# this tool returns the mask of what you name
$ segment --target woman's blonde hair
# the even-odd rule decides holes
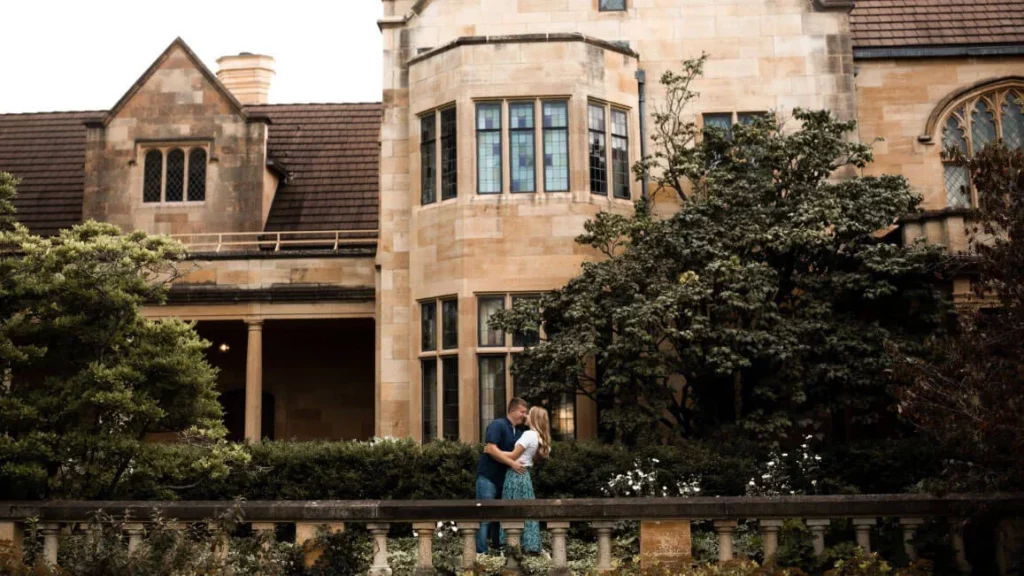
[[[537,453],[541,458],[545,458],[549,457],[551,448],[551,438],[549,418],[547,410],[539,406],[535,406],[529,409],[529,422],[530,428],[537,432],[539,439],[539,444]]]

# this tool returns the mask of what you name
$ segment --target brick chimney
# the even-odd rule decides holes
[[[268,94],[272,78],[275,74],[273,57],[243,52],[237,55],[225,56],[217,59],[218,68],[217,77],[243,105],[254,104],[264,104],[268,102]]]

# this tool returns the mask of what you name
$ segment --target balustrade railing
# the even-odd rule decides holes
[[[190,252],[199,253],[212,253],[262,250],[271,251],[311,249],[336,251],[345,246],[371,244],[377,240],[378,230],[333,230],[329,231],[240,232],[181,234],[169,236],[183,243]]]
[[[0,539],[14,539],[16,546],[28,522],[36,522],[42,536],[45,561],[56,564],[60,532],[94,520],[95,514],[101,510],[112,519],[129,519],[124,528],[129,549],[135,548],[145,538],[147,522],[157,518],[173,519],[177,526],[214,519],[236,508],[256,532],[273,530],[277,524],[295,524],[296,545],[311,540],[318,526],[343,527],[345,523],[365,524],[375,543],[370,575],[389,575],[387,536],[392,523],[411,523],[418,537],[418,574],[430,574],[432,569],[432,539],[438,521],[456,521],[463,543],[462,566],[470,571],[477,562],[475,540],[481,521],[501,521],[509,546],[518,547],[526,519],[543,521],[552,538],[552,574],[567,574],[566,540],[570,522],[589,522],[598,536],[597,570],[612,570],[611,538],[615,521],[711,520],[718,537],[720,561],[733,558],[733,533],[740,520],[757,520],[762,534],[764,559],[770,559],[778,551],[778,536],[785,519],[803,519],[812,535],[814,551],[820,556],[825,550],[825,531],[833,520],[851,519],[857,544],[867,552],[872,548],[871,532],[881,519],[896,518],[901,528],[905,550],[910,559],[918,556],[913,543],[915,532],[927,519],[946,518],[956,527],[960,520],[984,509],[1001,517],[1020,518],[1024,507],[1024,494],[985,494],[938,497],[923,495],[895,495],[584,499],[513,501],[307,501],[181,502],[113,501],[0,502]],[[969,571],[962,537],[956,530],[950,535],[961,571]],[[518,572],[515,555],[508,555],[506,571]]]

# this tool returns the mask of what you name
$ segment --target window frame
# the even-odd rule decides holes
[[[608,142],[608,104],[588,100],[587,107],[587,134],[588,156],[589,190],[592,195],[608,196],[609,155]],[[592,123],[592,117],[591,112],[598,109],[601,113],[601,128],[595,128]],[[603,171],[604,177],[600,180],[595,179],[595,174],[598,170]],[[596,136],[600,142],[600,151],[594,150]],[[595,159],[600,159],[605,163],[602,167],[595,166]],[[602,182],[601,189],[597,190],[595,186],[595,182]]]
[[[542,171],[541,176],[543,183],[543,192],[548,193],[562,193],[571,191],[571,165],[570,118],[570,104],[568,99],[560,99],[549,98],[540,100],[541,116],[540,127],[542,154]],[[548,188],[548,167],[546,161],[548,149],[546,134],[550,133],[559,132],[564,133],[566,168],[565,188]],[[549,104],[560,104],[565,108],[565,127],[550,127],[544,126],[544,105]]]
[[[458,117],[455,105],[449,105],[439,109],[439,145],[441,149],[439,157],[440,197],[441,202],[457,198],[458,194]],[[446,132],[446,123],[450,115],[450,132]],[[446,164],[446,156],[450,156],[447,160]]]
[[[142,172],[141,205],[146,206],[159,206],[163,207],[178,206],[193,206],[205,204],[207,198],[209,174],[209,165],[212,160],[209,142],[183,141],[168,141],[166,142],[149,142],[139,145],[137,154],[141,157]],[[175,150],[181,150],[183,155],[182,176],[182,200],[167,200],[168,155]],[[158,152],[161,158],[160,173],[160,187],[159,200],[146,200],[146,168],[147,162],[146,157],[153,152]],[[199,150],[205,154],[205,162],[202,175],[203,199],[195,200],[189,200],[192,178],[192,168],[191,164],[193,152]]]
[[[476,167],[476,191],[478,195],[500,195],[504,193],[504,171],[505,167],[504,156],[504,133],[506,122],[504,122],[504,106],[505,100],[497,100],[489,99],[475,102],[474,119],[474,124]],[[491,134],[498,133],[498,190],[486,191],[481,190],[483,164],[481,160],[481,141],[479,136],[483,133]],[[480,128],[480,112],[482,107],[490,107],[497,106],[499,123],[497,128]]]
[[[629,155],[629,116],[628,111],[612,106],[610,109],[609,122],[611,166],[611,197],[627,200],[631,198],[631,185]],[[624,170],[620,173],[619,163],[616,159],[616,142],[622,142],[624,147]],[[615,130],[615,119],[617,114],[623,118],[623,134],[617,134]],[[620,185],[619,180],[620,176],[624,179],[624,196]]]
[[[598,12],[624,12],[628,10],[628,0],[622,0],[622,8],[608,8],[606,2],[610,1],[612,0],[598,0]]]
[[[537,123],[536,119],[537,105],[537,99],[521,100],[505,100],[508,113],[508,128],[504,131],[508,142],[509,160],[509,192],[515,194],[527,194],[536,193],[538,189],[537,180]],[[530,136],[529,154],[532,159],[532,176],[530,189],[516,190],[513,166],[515,158],[515,150],[513,138],[517,134]],[[515,106],[530,110],[530,126],[526,128],[514,128],[512,111]]]
[[[420,375],[420,420],[421,443],[425,443],[438,439],[460,439],[460,433],[458,425],[454,430],[447,430],[445,425],[447,411],[452,405],[457,415],[459,410],[459,391],[461,387],[461,381],[458,375],[459,353],[458,346],[445,348],[444,343],[444,335],[445,321],[443,312],[446,303],[455,302],[456,312],[454,319],[456,343],[459,337],[458,297],[454,294],[419,300],[417,308],[417,321],[419,326],[417,347]],[[427,363],[435,366],[435,373],[433,393],[434,404],[432,412],[434,433],[428,437],[428,430],[425,416],[427,408],[425,404],[426,397],[423,393],[424,367]],[[432,306],[435,311],[433,331],[434,349],[426,349],[424,341],[424,319],[423,310]],[[451,397],[445,387],[447,373],[445,369],[445,361],[453,361],[456,369],[454,402],[450,401]]]
[[[437,182],[438,178],[437,167],[438,163],[437,152],[437,114],[435,109],[420,115],[420,206],[433,204],[437,202],[438,190]],[[427,184],[431,185],[429,199],[427,193]],[[429,150],[429,161],[425,158]]]

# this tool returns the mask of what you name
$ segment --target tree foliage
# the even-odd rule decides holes
[[[176,320],[153,321],[141,316],[142,304],[161,301],[184,253],[178,242],[137,232],[123,234],[113,225],[88,222],[49,238],[33,235],[11,219],[0,233],[0,363],[4,381],[0,389],[0,481],[13,484],[46,482],[48,496],[84,496],[110,494],[142,452],[144,436],[159,430],[186,431],[191,438],[210,442],[224,436],[215,386],[215,371],[203,358],[206,345],[188,324]],[[13,192],[13,178],[0,173],[0,210],[6,211]]]
[[[960,310],[959,330],[948,338],[938,339],[926,357],[901,357],[902,367],[914,384],[900,390],[900,409],[904,417],[937,438],[949,453],[945,477],[951,489],[1020,489],[1024,484],[1024,465],[1019,456],[1024,450],[1024,151],[1011,150],[1001,143],[984,148],[968,163],[979,203],[970,231],[971,249],[962,270],[974,273],[974,288],[979,305]]]
[[[542,324],[546,338],[516,359],[513,376],[535,399],[570,390],[595,399],[603,423],[628,442],[658,427],[684,437],[698,436],[723,423],[738,423],[761,438],[773,443],[799,427],[806,430],[832,423],[841,431],[850,422],[875,420],[888,403],[886,372],[891,366],[885,345],[911,351],[939,326],[945,305],[935,284],[940,252],[924,246],[901,246],[878,237],[901,216],[916,210],[920,199],[901,176],[856,176],[855,171],[872,161],[871,147],[848,139],[855,123],[836,120],[828,111],[794,110],[795,127],[769,115],[726,132],[710,129],[701,133],[683,110],[694,96],[689,86],[703,68],[703,60],[688,62],[682,74],[664,74],[668,101],[654,116],[654,152],[633,169],[639,176],[648,171],[660,194],[672,193],[682,205],[671,217],[658,218],[643,200],[630,217],[601,212],[577,241],[604,255],[599,261],[585,263],[579,276],[540,300],[499,314],[495,323],[509,330],[534,331]]]

